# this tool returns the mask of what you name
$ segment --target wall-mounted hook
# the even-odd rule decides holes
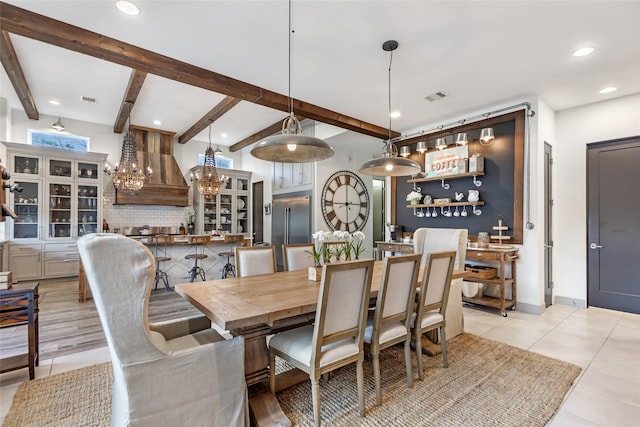
[[[450,186],[447,182],[446,184],[444,179],[441,180],[442,184],[442,188],[447,189],[451,188],[450,187]]]
[[[478,179],[477,178],[474,174],[473,178],[473,182],[476,187],[480,187],[482,185],[482,181]]]

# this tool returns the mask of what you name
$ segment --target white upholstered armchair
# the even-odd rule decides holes
[[[464,270],[468,233],[468,229],[430,228],[419,228],[415,230],[413,237],[414,253],[422,253],[422,259],[421,264],[425,265],[428,254],[432,252],[449,251],[456,251],[456,259],[454,265],[454,270]],[[464,329],[462,307],[462,286],[463,278],[452,280],[447,306],[446,319],[446,338],[450,339],[462,333]]]
[[[249,425],[247,394],[244,372],[244,340],[240,337],[226,341],[211,328],[211,324],[205,316],[198,316],[150,325],[147,319],[148,302],[155,274],[154,259],[149,250],[138,242],[118,234],[90,234],[78,240],[80,255],[106,337],[111,355],[114,376],[112,406],[112,426],[230,426]]]

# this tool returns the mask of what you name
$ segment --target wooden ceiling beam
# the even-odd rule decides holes
[[[229,147],[229,152],[234,152],[238,151],[246,147],[267,137],[275,134],[281,131],[284,118],[283,119],[275,123],[240,141],[230,146]],[[302,122],[306,117],[296,114],[297,119]]]
[[[213,122],[217,120],[229,111],[239,103],[242,99],[227,96],[206,114],[178,138],[178,142],[182,144],[186,143],[198,134]]]
[[[282,111],[289,112],[289,98],[284,95],[187,63],[87,30],[26,10],[4,2],[0,2],[0,27],[9,32],[142,71],[173,80]],[[387,139],[389,135],[388,129],[308,103],[293,99],[294,110],[308,118],[349,130],[378,138]],[[393,131],[391,137],[399,136],[398,132]]]
[[[27,81],[20,64],[16,53],[8,32],[1,30],[0,41],[0,60],[13,86],[26,114],[30,119],[39,120],[39,114]]]
[[[115,122],[113,128],[115,133],[122,133],[125,125],[130,115],[131,110],[136,101],[148,73],[133,69],[131,75]]]

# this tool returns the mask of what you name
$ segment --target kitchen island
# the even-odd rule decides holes
[[[195,246],[190,242],[195,235],[175,235],[173,243],[166,244],[166,256],[164,243],[157,245],[158,257],[170,257],[170,260],[161,262],[160,267],[167,275],[170,287],[178,283],[183,283],[189,280],[189,272],[195,261],[185,258],[187,254],[195,253]],[[222,267],[227,263],[227,257],[218,255],[224,252],[233,251],[233,247],[239,245],[235,243],[227,243],[223,236],[212,236],[203,246],[198,248],[198,252],[206,254],[207,258],[198,261],[199,266],[204,269],[208,280],[220,279]],[[78,298],[81,303],[91,296],[81,260],[79,266],[79,293]],[[156,255],[156,245],[153,241],[153,235],[137,236],[131,238],[139,241],[148,247],[152,254]],[[247,237],[242,243],[246,246],[251,246],[251,238]],[[164,289],[163,285],[159,284],[158,289]]]

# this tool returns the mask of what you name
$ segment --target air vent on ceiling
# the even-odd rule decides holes
[[[425,99],[431,102],[433,102],[441,99],[447,96],[447,94],[443,92],[439,91],[435,93],[427,96],[426,95]]]
[[[97,103],[97,99],[95,98],[85,96],[81,96],[81,100],[85,102],[92,103]]]

